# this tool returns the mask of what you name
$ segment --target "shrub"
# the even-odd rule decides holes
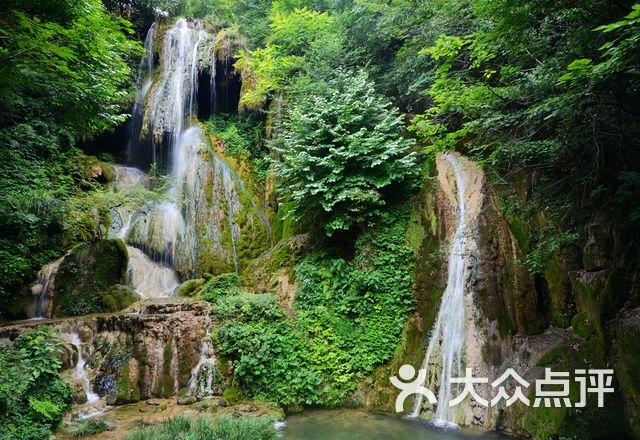
[[[88,436],[96,434],[107,431],[109,427],[105,422],[101,420],[91,419],[87,419],[77,422],[69,431],[70,435],[74,437],[79,437]]]
[[[392,108],[390,102],[376,94],[373,85],[363,72],[353,74],[345,71],[338,71],[325,88],[314,86],[312,90],[303,90],[291,105],[280,145],[274,142],[273,147],[281,156],[275,167],[280,179],[281,194],[289,194],[291,212],[296,219],[314,220],[320,222],[329,236],[340,230],[348,230],[355,226],[363,227],[378,218],[393,188],[403,185],[417,175],[416,156],[412,151],[413,141],[402,137],[403,120],[397,109]]]
[[[233,273],[228,273],[222,274],[211,279],[206,283],[202,289],[200,294],[203,299],[214,303],[217,299],[227,295],[237,293],[239,290],[240,279],[238,275],[232,272]]]
[[[230,359],[237,380],[245,395],[273,400],[284,406],[305,405],[335,406],[349,403],[360,379],[391,358],[399,343],[405,319],[413,308],[412,276],[413,252],[403,241],[408,217],[405,209],[383,217],[378,226],[364,234],[357,242],[357,255],[352,262],[319,253],[308,256],[296,269],[296,280],[299,286],[296,296],[295,317],[288,316],[279,308],[277,298],[269,294],[256,295],[244,294],[219,298],[212,310],[221,322],[214,335],[220,353]]]
[[[61,341],[56,333],[47,326],[24,332],[12,343],[5,340],[0,342],[0,440],[30,439],[34,440],[47,439],[51,434],[51,429],[60,422],[65,411],[71,403],[73,395],[71,387],[60,379],[59,372],[63,364],[56,356],[60,350]]]

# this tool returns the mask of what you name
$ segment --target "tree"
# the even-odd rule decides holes
[[[126,120],[132,69],[142,51],[140,44],[128,38],[132,31],[129,23],[108,13],[99,0],[10,1],[0,4],[0,146],[0,299],[0,311],[7,314],[9,297],[20,293],[23,283],[33,277],[35,268],[60,256],[64,247],[62,232],[62,222],[67,209],[65,201],[77,188],[76,184],[82,178],[76,158],[80,152],[74,148],[75,141],[93,136]]]
[[[414,142],[401,136],[403,120],[398,111],[386,100],[376,95],[372,84],[364,72],[352,73],[339,70],[326,86],[303,90],[290,100],[292,105],[286,121],[281,146],[274,142],[274,148],[281,156],[276,165],[282,192],[291,203],[292,214],[298,219],[306,218],[321,221],[328,236],[339,230],[348,230],[355,226],[363,226],[378,216],[386,201],[386,196],[393,187],[407,182],[417,174],[416,155],[411,150]]]

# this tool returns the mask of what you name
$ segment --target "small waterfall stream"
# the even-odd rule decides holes
[[[81,410],[74,415],[71,419],[83,419],[93,417],[102,414],[104,409],[99,395],[93,391],[93,387],[88,375],[86,361],[84,357],[82,346],[82,342],[77,332],[60,333],[62,339],[76,348],[78,358],[73,373],[73,378],[81,384],[84,393],[86,397],[86,402],[81,406]]]
[[[446,287],[442,297],[440,308],[431,335],[421,369],[426,369],[429,377],[434,375],[437,364],[432,364],[434,351],[439,349],[441,361],[441,370],[439,374],[440,385],[438,395],[438,401],[434,423],[443,426],[455,426],[455,418],[454,409],[449,406],[452,395],[451,377],[461,377],[463,362],[463,352],[465,336],[465,307],[464,303],[465,287],[465,272],[466,260],[465,251],[467,244],[466,205],[466,190],[467,184],[463,170],[456,157],[447,153],[444,158],[450,165],[454,173],[457,191],[457,215],[458,223],[451,241],[448,259],[448,265]],[[417,417],[422,412],[423,396],[419,394],[415,401],[413,415]]]
[[[46,312],[45,308],[47,297],[51,295],[54,285],[55,276],[64,257],[62,257],[52,263],[44,265],[38,274],[38,278],[37,283],[33,285],[32,292],[34,295],[34,303],[35,301],[33,319],[44,319],[46,316]]]
[[[199,361],[192,371],[188,386],[188,395],[198,398],[208,397],[213,395],[213,390],[216,368],[215,350],[211,336],[212,324],[211,318],[207,315],[205,318],[205,334],[201,343]]]

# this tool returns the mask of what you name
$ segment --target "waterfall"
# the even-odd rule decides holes
[[[199,398],[212,396],[216,370],[215,353],[213,342],[211,337],[212,323],[210,316],[206,314],[205,319],[205,334],[201,343],[199,361],[192,371],[188,384],[188,395]]]
[[[159,83],[153,88],[150,106],[146,111],[150,112],[150,116],[145,118],[150,124],[149,128],[154,143],[161,142],[165,135],[169,135],[169,144],[172,157],[176,152],[176,145],[179,137],[182,133],[185,120],[192,115],[197,86],[198,63],[203,42],[209,39],[199,23],[195,24],[195,31],[185,19],[179,19],[171,29],[166,33],[161,59],[161,77]]]
[[[94,392],[90,380],[88,377],[86,369],[86,362],[83,355],[81,340],[78,333],[74,332],[60,335],[64,340],[74,346],[77,350],[78,354],[78,358],[74,372],[74,378],[80,382],[87,398],[87,404],[89,405],[97,403],[101,398]]]
[[[54,284],[55,276],[61,263],[64,258],[64,256],[51,263],[47,264],[42,267],[38,274],[38,280],[32,287],[32,291],[35,303],[33,319],[44,319],[46,316],[45,306],[47,297],[52,295]]]
[[[437,365],[431,365],[431,358],[435,349],[439,347],[442,366],[440,373],[440,386],[438,394],[438,401],[435,417],[435,424],[444,426],[455,425],[455,419],[454,408],[448,406],[452,396],[451,377],[461,377],[463,359],[463,348],[465,337],[465,309],[464,305],[465,285],[465,267],[466,263],[465,250],[467,245],[466,206],[466,188],[467,184],[464,173],[456,157],[447,153],[444,157],[454,172],[457,191],[457,215],[458,221],[456,229],[451,241],[448,260],[447,280],[436,321],[429,341],[422,368],[427,370],[429,377],[437,374],[434,370]],[[417,395],[415,402],[413,416],[419,416],[423,401],[423,395]]]
[[[151,260],[148,256],[138,249],[131,246],[127,246],[129,258],[128,273],[129,283],[135,292],[142,298],[148,298],[167,297],[172,295],[179,285],[175,272],[170,268],[158,264]]]
[[[239,245],[242,225],[248,225],[255,237],[260,237],[260,231],[265,230],[271,246],[272,234],[270,223],[247,192],[243,182],[222,159],[217,156],[196,120],[198,102],[207,102],[198,96],[199,71],[209,71],[211,79],[209,101],[215,104],[215,69],[216,63],[215,38],[206,32],[199,22],[179,18],[164,34],[158,67],[154,72],[155,65],[153,43],[156,26],[152,26],[145,42],[146,54],[141,63],[142,88],[136,99],[128,157],[149,157],[148,148],[153,152],[154,163],[170,176],[169,187],[158,199],[150,200],[139,206],[122,206],[114,210],[110,236],[122,239],[160,265],[178,272],[184,277],[190,277],[199,272],[210,269],[215,262],[232,265],[236,272],[240,271]],[[157,269],[130,277],[135,288],[142,297],[150,296],[150,289],[162,289],[152,296],[164,296],[174,282],[167,272]],[[120,191],[129,186],[147,182],[140,170],[129,167],[118,167],[115,186]],[[136,259],[129,265],[132,273],[143,267],[149,268],[149,262],[144,260],[144,255],[131,251]],[[168,152],[168,161],[162,164],[155,159],[163,150]]]

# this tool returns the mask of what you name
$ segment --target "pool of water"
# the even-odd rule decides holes
[[[484,434],[477,434],[457,429],[447,429],[435,427],[428,422],[420,420],[407,419],[391,415],[370,413],[354,410],[342,410],[338,411],[318,410],[291,416],[286,419],[286,425],[282,431],[282,438],[286,440],[446,440],[503,440],[509,437],[494,433]]]

